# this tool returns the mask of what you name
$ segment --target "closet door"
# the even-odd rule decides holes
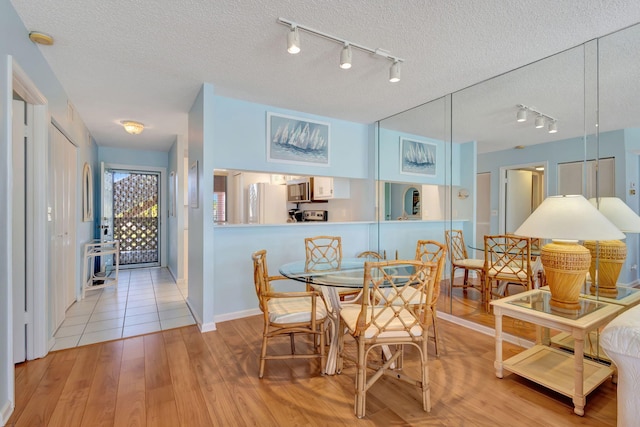
[[[50,287],[52,320],[53,320],[53,330],[57,329],[65,318],[65,311],[76,299],[76,233],[75,229],[77,205],[76,194],[76,147],[56,128],[50,125],[51,142],[49,175],[51,219],[50,275],[52,279]]]

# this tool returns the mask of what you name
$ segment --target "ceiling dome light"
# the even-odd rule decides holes
[[[543,115],[538,115],[535,120],[535,128],[543,128],[545,125],[545,120]]]
[[[525,122],[527,118],[527,111],[525,107],[522,107],[518,110],[517,115],[517,122]]]
[[[350,69],[352,65],[352,52],[351,48],[349,44],[345,44],[345,45],[341,52],[340,57],[340,68],[345,69]]]
[[[35,31],[33,31],[29,33],[29,38],[32,42],[44,45],[53,45],[54,41],[53,37],[47,34],[41,32]]]
[[[126,132],[133,135],[137,135],[141,133],[144,129],[144,125],[142,123],[134,121],[122,121],[121,123],[123,126]]]
[[[557,125],[555,120],[553,121],[551,121],[548,125],[548,133],[557,133]]]
[[[390,68],[389,77],[389,81],[393,83],[401,81],[400,80],[400,62],[398,61],[394,61]]]
[[[296,54],[300,52],[300,42],[299,33],[297,27],[292,27],[291,31],[287,34],[287,51],[291,54]]]

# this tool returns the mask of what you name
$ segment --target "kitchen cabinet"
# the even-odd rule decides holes
[[[314,177],[313,182],[313,196],[314,200],[341,199],[345,199],[350,198],[350,183],[349,179],[328,177]]]

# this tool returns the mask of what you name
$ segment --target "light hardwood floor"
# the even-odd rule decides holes
[[[609,380],[587,397],[585,417],[574,416],[571,400],[512,374],[507,374],[504,379],[496,379],[493,367],[494,339],[446,321],[440,321],[441,356],[436,359],[432,343],[429,348],[432,406],[431,413],[422,412],[419,391],[410,385],[387,378],[380,379],[368,392],[366,418],[358,420],[353,413],[355,368],[348,360],[342,375],[320,376],[318,360],[268,361],[264,379],[258,379],[258,356],[260,348],[262,320],[259,316],[219,323],[217,331],[201,334],[195,326],[53,352],[45,358],[16,365],[16,408],[8,426],[294,426],[385,425],[486,426],[616,426],[616,387]],[[409,349],[405,358],[405,369],[417,369],[417,355]],[[514,355],[521,349],[505,343],[505,351]],[[288,348],[288,340],[283,337],[282,349]]]

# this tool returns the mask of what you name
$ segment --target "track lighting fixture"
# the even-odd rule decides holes
[[[527,119],[527,113],[530,112],[536,115],[534,123],[535,128],[539,129],[545,127],[545,123],[547,125],[549,133],[557,133],[557,120],[554,118],[539,111],[534,108],[521,104],[515,106],[518,109],[517,114],[517,122],[525,122]]]
[[[389,75],[389,81],[393,83],[400,81],[400,63],[396,61],[391,65]]]
[[[340,59],[340,68],[345,69],[350,69],[352,65],[352,52],[349,44],[345,44],[341,52]]]
[[[382,57],[392,62],[389,72],[389,82],[400,82],[400,67],[404,59],[395,56],[380,48],[374,49],[355,43],[340,38],[296,23],[283,18],[278,18],[277,22],[290,28],[287,38],[287,51],[292,54],[300,53],[300,44],[299,31],[303,31],[310,34],[341,44],[343,47],[340,53],[340,68],[345,69],[351,68],[352,62],[352,50],[357,49],[373,55]]]
[[[287,36],[287,51],[291,54],[296,54],[300,52],[300,40],[298,30],[296,26],[292,26],[290,31]]]
[[[527,112],[526,108],[522,107],[518,110],[517,115],[517,122],[525,122],[527,118]]]

